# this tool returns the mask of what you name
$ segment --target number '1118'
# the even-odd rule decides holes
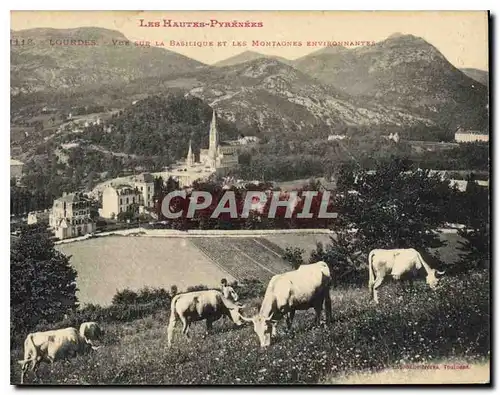
[[[29,45],[33,44],[33,40],[31,39],[19,39],[15,38],[17,39],[11,39],[10,41],[10,45],[18,46]]]

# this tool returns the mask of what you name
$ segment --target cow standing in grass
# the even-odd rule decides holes
[[[169,323],[167,330],[168,340],[168,346],[171,347],[174,329],[177,319],[181,321],[183,325],[182,331],[189,339],[189,327],[192,322],[206,320],[207,333],[211,331],[213,323],[223,316],[227,316],[231,318],[236,325],[241,326],[243,322],[240,311],[244,306],[236,304],[228,299],[218,290],[204,290],[178,294],[172,299],[171,306],[171,311]]]
[[[21,384],[23,384],[25,375],[31,362],[31,369],[37,379],[37,372],[38,368],[41,362],[53,364],[56,360],[66,360],[79,354],[83,354],[90,350],[91,346],[80,335],[75,328],[71,327],[63,329],[32,333],[28,334],[24,343],[24,359],[17,362],[21,365],[22,372],[21,375]]]
[[[369,287],[370,295],[377,304],[379,303],[378,294],[378,289],[386,276],[390,275],[397,280],[402,280],[405,276],[409,279],[411,285],[413,279],[417,274],[419,270],[423,267],[427,274],[426,281],[430,288],[434,290],[437,288],[440,278],[444,273],[431,268],[425,261],[417,250],[412,248],[408,249],[375,249],[370,252],[368,260],[369,272]]]
[[[251,318],[242,317],[244,320],[252,322],[254,326],[254,330],[258,336],[261,347],[268,347],[271,342],[271,336],[275,336],[277,322],[285,316],[288,330],[292,328],[292,323],[296,310],[307,310],[314,307],[316,314],[315,324],[319,325],[322,308],[324,304],[327,324],[331,322],[331,300],[329,291],[332,280],[329,267],[325,262],[321,261],[313,264],[302,265],[296,270],[273,276],[269,282],[259,313]]]

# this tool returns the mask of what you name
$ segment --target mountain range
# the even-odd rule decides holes
[[[54,95],[66,95],[70,92],[78,92],[65,100],[105,100],[129,101],[133,98],[179,90],[186,94],[200,98],[217,109],[220,115],[248,133],[296,133],[300,135],[323,136],[338,132],[349,126],[360,126],[382,130],[386,126],[406,128],[417,125],[452,130],[458,127],[484,129],[488,128],[488,94],[485,86],[455,67],[433,46],[419,37],[398,34],[371,46],[351,48],[327,47],[293,61],[248,51],[210,66],[163,48],[145,48],[131,45],[115,45],[128,40],[121,32],[98,28],[79,28],[75,29],[35,29],[11,32],[11,38],[36,38],[37,45],[11,45],[11,96],[16,103],[23,103],[22,98],[37,93],[37,102],[54,100]],[[51,45],[50,41],[72,38],[97,41],[98,45],[83,46]]]
[[[28,93],[40,91],[76,89],[90,90],[108,84],[126,84],[132,80],[153,76],[168,76],[176,73],[203,68],[204,64],[175,52],[160,48],[138,46],[131,42],[120,32],[101,28],[83,27],[72,29],[31,29],[11,32],[11,37],[17,45],[11,45],[11,94]],[[79,40],[84,45],[66,45],[71,40]],[[19,45],[23,40],[34,39],[33,44]]]
[[[241,53],[213,64],[213,66],[219,67],[230,66],[239,64],[255,60],[264,58],[271,59],[275,59],[285,64],[292,65],[294,61],[279,56],[265,55],[258,52],[248,50]]]
[[[489,85],[489,73],[486,71],[478,69],[472,68],[462,68],[461,71],[468,76],[473,79],[488,87]]]

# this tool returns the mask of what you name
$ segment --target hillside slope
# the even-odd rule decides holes
[[[400,105],[415,114],[431,119],[438,124],[453,128],[457,126],[480,129],[486,128],[488,124],[488,97],[486,87],[473,80],[456,68],[433,46],[421,38],[410,35],[396,34],[372,46],[366,46],[349,49],[339,47],[325,48],[298,59],[293,63],[296,68],[326,84],[330,84],[345,93],[359,97],[365,97],[386,105]]]
[[[488,71],[472,68],[462,68],[461,71],[469,77],[486,86],[489,86],[489,75]]]
[[[404,295],[394,283],[383,287],[383,302],[379,307],[369,303],[366,288],[336,288],[331,291],[333,318],[331,326],[312,327],[314,311],[298,311],[294,320],[292,333],[285,332],[285,322],[278,323],[278,336],[269,348],[261,350],[251,324],[238,329],[227,319],[215,322],[213,333],[205,337],[206,326],[201,322],[191,325],[189,342],[181,333],[180,322],[175,329],[172,348],[166,348],[166,328],[169,316],[169,305],[151,316],[128,322],[102,322],[106,334],[101,347],[94,353],[73,359],[67,363],[56,362],[53,367],[42,366],[39,372],[44,384],[89,385],[109,384],[120,385],[131,385],[284,384],[317,384],[343,377],[351,373],[373,371],[413,364],[434,364],[457,359],[468,362],[490,359],[489,298],[489,279],[487,273],[476,273],[458,278],[451,278],[436,292],[430,291],[423,280],[415,285],[417,292]],[[14,346],[11,351],[11,383],[19,383],[21,348]],[[246,306],[242,312],[247,316],[254,315],[263,295],[242,301]],[[25,383],[31,384],[34,378],[30,374]]]
[[[429,119],[415,115],[396,106],[385,106],[356,99],[333,88],[326,86],[294,68],[275,59],[259,58],[254,60],[230,66],[213,69],[198,74],[199,85],[189,91],[191,95],[199,97],[217,109],[221,117],[234,122],[242,130],[254,134],[260,132],[274,135],[284,133],[291,135],[314,137],[325,137],[330,133],[349,125],[379,127],[386,125],[398,125],[433,124]]]
[[[247,50],[241,53],[226,59],[220,61],[213,64],[213,66],[220,67],[230,66],[247,62],[263,58],[271,59],[275,59],[283,63],[291,65],[292,61],[282,57],[278,56],[265,55],[254,51]]]
[[[96,27],[82,27],[73,29],[57,29],[41,28],[15,31],[11,31],[11,40],[19,45],[11,45],[11,94],[27,93],[42,91],[57,91],[71,89],[87,90],[105,85],[119,84],[123,85],[134,79],[152,76],[165,75],[197,69],[205,65],[180,54],[161,48],[138,46],[131,42],[120,32]],[[88,45],[71,45],[71,40],[76,40],[81,43],[86,41]],[[33,44],[20,45],[23,40],[33,39]],[[128,41],[129,45],[120,45]]]

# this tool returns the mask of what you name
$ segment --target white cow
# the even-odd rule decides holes
[[[387,275],[391,275],[395,280],[401,280],[403,276],[409,276],[410,281],[412,281],[412,277],[416,276],[419,269],[424,268],[427,274],[426,281],[430,288],[435,290],[439,281],[439,276],[442,276],[444,273],[431,268],[424,260],[421,255],[417,250],[412,248],[408,249],[374,249],[369,254],[369,284],[370,296],[372,296],[375,303],[379,303],[378,296],[378,289]]]
[[[243,322],[240,310],[245,306],[234,303],[228,299],[218,290],[204,290],[179,294],[172,299],[171,306],[171,311],[169,323],[167,330],[168,340],[168,346],[171,347],[173,332],[178,318],[183,324],[183,333],[189,338],[188,332],[191,322],[206,320],[207,332],[212,329],[212,323],[224,316],[230,317],[236,325],[241,326]]]
[[[324,304],[327,323],[331,322],[331,302],[329,288],[332,280],[328,265],[321,261],[313,264],[302,265],[296,270],[273,276],[269,283],[259,312],[256,316],[249,318],[243,317],[244,320],[252,322],[256,333],[259,339],[261,347],[268,347],[271,343],[271,336],[276,335],[276,323],[286,315],[287,328],[290,330],[296,310],[307,310],[314,307],[316,314],[316,324],[319,324],[321,312]]]
[[[96,322],[85,322],[80,325],[79,332],[80,336],[89,344],[90,344],[95,351],[100,347],[94,346],[93,341],[99,340],[103,337],[104,332]]]
[[[37,379],[37,370],[41,362],[51,363],[52,364],[57,360],[67,359],[86,352],[90,349],[90,345],[81,337],[75,328],[71,327],[68,328],[28,334],[24,344],[24,359],[17,362],[22,365],[21,384],[23,384],[25,375],[31,361],[32,364],[31,369]]]

